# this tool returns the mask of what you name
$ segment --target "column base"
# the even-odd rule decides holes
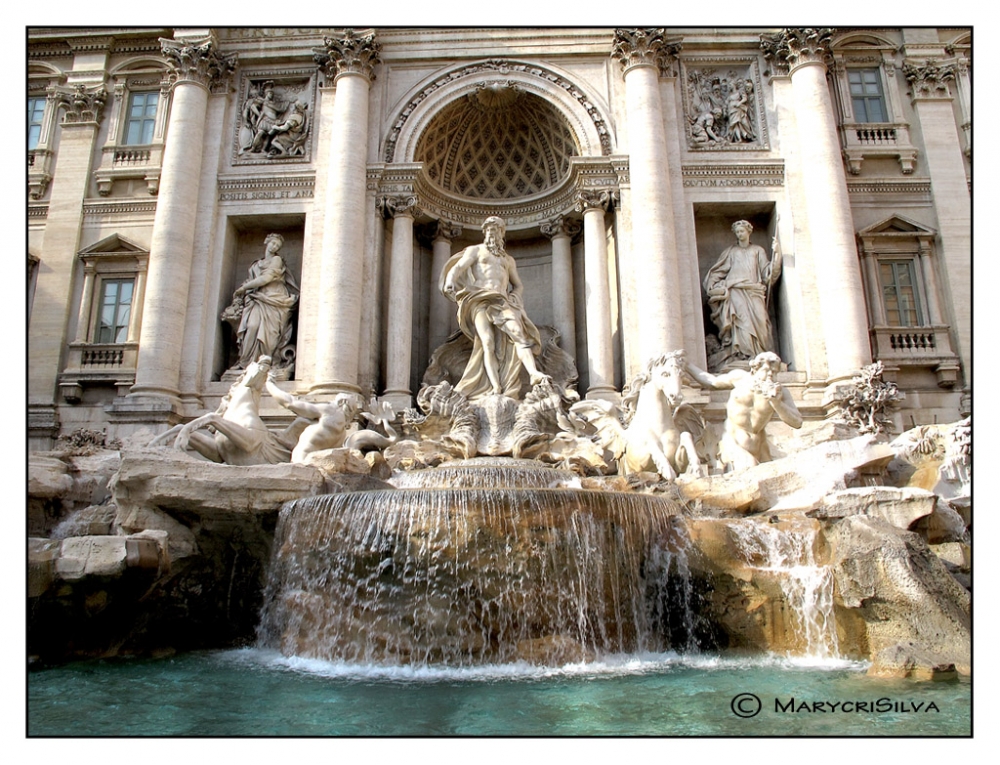
[[[617,405],[621,403],[621,397],[617,390],[609,386],[590,387],[586,394],[586,399],[595,399],[607,401]]]
[[[330,395],[338,393],[352,393],[360,395],[364,398],[364,393],[358,385],[340,381],[324,381],[315,383],[309,388],[309,393],[317,395]]]

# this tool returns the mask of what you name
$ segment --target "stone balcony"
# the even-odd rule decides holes
[[[115,386],[118,390],[118,395],[125,395],[134,383],[138,350],[138,343],[70,343],[66,370],[59,376],[59,387],[63,397],[69,403],[78,403],[82,400],[83,388],[90,386]]]
[[[886,378],[891,379],[893,374],[903,367],[930,367],[936,373],[938,386],[951,389],[958,382],[960,369],[959,360],[951,346],[948,325],[929,325],[916,327],[875,327],[871,329],[872,346],[875,358],[882,361],[886,371]]]
[[[126,179],[141,179],[145,180],[149,194],[155,196],[158,192],[163,152],[163,144],[153,144],[144,146],[109,146],[104,148],[101,165],[94,175],[100,196],[109,196],[116,181]]]
[[[889,157],[898,159],[903,174],[911,174],[914,170],[917,152],[910,141],[908,124],[903,123],[843,123],[840,129],[844,156],[849,172],[853,175],[860,175],[862,162],[866,158]]]

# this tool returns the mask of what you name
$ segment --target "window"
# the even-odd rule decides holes
[[[143,145],[152,143],[159,92],[139,92],[130,94],[124,144],[129,145]]]
[[[923,322],[913,260],[879,260],[880,279],[887,324],[894,327],[911,327],[922,326]]]
[[[885,123],[890,121],[887,112],[878,69],[849,69],[847,74],[855,121],[861,123]]]
[[[28,150],[35,149],[39,142],[41,136],[46,99],[43,97],[28,98]]]
[[[95,333],[95,343],[123,343],[127,341],[134,284],[134,279],[103,279],[101,285],[101,298],[97,329]]]

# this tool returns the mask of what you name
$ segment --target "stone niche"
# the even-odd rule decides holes
[[[754,228],[750,236],[750,244],[762,247],[768,255],[772,255],[772,242],[777,228],[774,204],[769,202],[723,203],[699,204],[694,205],[700,293],[706,343],[706,353],[711,371],[720,371],[727,362],[718,360],[718,328],[713,321],[703,283],[707,273],[719,260],[725,249],[737,243],[732,227],[737,220],[748,220]],[[791,339],[783,319],[787,311],[782,281],[781,277],[771,290],[768,311],[772,329],[773,350],[787,363],[791,364]],[[786,257],[791,254],[784,245],[783,253]],[[784,262],[783,273],[790,263]]]
[[[251,267],[265,254],[265,239],[272,233],[280,234],[284,241],[278,253],[284,261],[293,286],[289,291],[299,296],[302,280],[302,264],[304,240],[304,215],[231,216],[227,222],[217,307],[215,312],[217,333],[213,366],[213,379],[227,381],[236,378],[240,372],[240,348],[237,336],[238,321],[226,319],[234,305],[234,291],[248,280]],[[286,379],[294,379],[294,366],[298,327],[298,300],[288,318],[292,325],[292,333],[288,344],[283,345],[274,361],[275,367],[288,369]]]

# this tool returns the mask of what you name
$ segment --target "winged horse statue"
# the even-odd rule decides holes
[[[705,470],[697,453],[695,444],[704,431],[705,423],[692,405],[683,403],[682,386],[686,361],[684,351],[674,351],[649,361],[645,370],[637,375],[623,392],[621,408],[604,400],[586,400],[572,405],[569,418],[581,428],[585,422],[596,429],[594,440],[614,455],[620,473],[624,475],[644,471],[655,471],[668,481],[685,472],[703,474]]]

